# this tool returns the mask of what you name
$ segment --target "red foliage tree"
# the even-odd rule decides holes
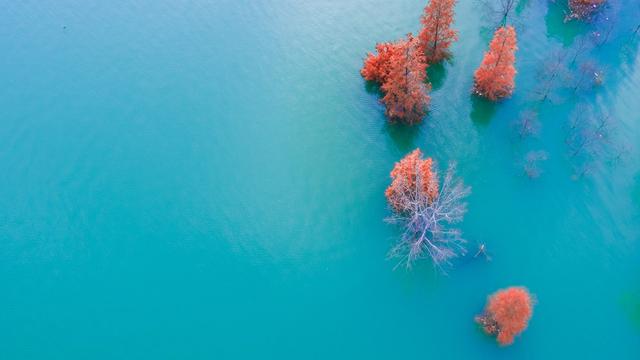
[[[584,19],[589,18],[592,14],[596,12],[601,5],[604,4],[605,0],[569,0],[568,2],[570,13],[566,19]]]
[[[522,287],[512,287],[495,292],[489,297],[487,305],[483,314],[476,316],[476,320],[483,328],[486,333],[491,334],[497,334],[497,341],[502,345],[509,345],[513,343],[514,337],[525,330],[532,315],[534,300],[526,288]]]
[[[396,44],[390,43],[378,43],[376,47],[377,54],[368,53],[367,58],[365,59],[363,67],[360,72],[365,80],[377,82],[381,84],[385,82],[387,74],[389,73],[390,61],[392,53],[397,50]]]
[[[381,87],[385,95],[382,100],[386,108],[385,114],[392,121],[398,120],[408,124],[414,124],[420,122],[427,110],[430,100],[428,93],[430,86],[425,83],[427,66],[424,55],[418,50],[418,40],[408,33],[407,39],[394,44],[395,50],[390,53],[388,72]]]
[[[474,77],[474,92],[493,101],[512,95],[515,86],[514,80],[516,72],[514,65],[515,61],[515,52],[517,48],[516,31],[511,25],[506,27],[500,27],[495,33],[488,50],[485,54],[481,64],[476,71]]]
[[[450,28],[453,21],[454,13],[455,0],[431,0],[424,10],[424,14],[421,19],[423,27],[418,37],[421,50],[425,54],[427,63],[431,64],[439,62],[450,57],[449,46],[458,39],[457,31]]]
[[[428,199],[433,200],[438,194],[438,184],[437,175],[433,168],[433,160],[430,158],[422,159],[422,152],[418,148],[396,163],[391,173],[392,183],[385,191],[385,195],[393,210],[399,212],[407,211],[408,205],[405,201],[407,193],[413,193],[420,192],[426,195]]]

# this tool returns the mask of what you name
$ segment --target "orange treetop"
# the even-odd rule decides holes
[[[525,287],[511,287],[506,289],[498,291],[492,295],[490,297],[484,314],[476,319],[483,327],[486,332],[492,334],[497,334],[497,341],[502,345],[508,345],[513,343],[515,336],[525,330],[532,315],[533,307],[533,299]]]
[[[421,50],[426,55],[426,61],[430,64],[439,62],[449,57],[449,45],[458,39],[457,31],[450,28],[453,21],[454,13],[455,0],[431,0],[424,10],[424,14],[421,19],[423,27],[418,37]]]
[[[436,173],[433,169],[433,160],[430,158],[422,159],[422,152],[418,149],[415,150],[396,163],[391,173],[392,183],[385,191],[385,195],[389,203],[395,211],[402,212],[408,208],[406,200],[414,197],[406,196],[409,193],[420,192],[427,195],[429,199],[434,200],[437,196],[439,187]]]
[[[493,101],[510,96],[513,92],[515,85],[514,81],[516,70],[514,66],[515,60],[515,52],[517,48],[516,31],[511,25],[506,27],[500,27],[495,33],[488,50],[485,54],[481,63],[474,75],[474,92]]]

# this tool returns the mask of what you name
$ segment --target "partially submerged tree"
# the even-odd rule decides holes
[[[477,95],[485,97],[490,100],[494,101],[511,95],[515,87],[514,79],[516,72],[514,65],[515,61],[515,52],[517,48],[516,32],[512,26],[500,27],[495,33],[488,50],[485,54],[481,63],[474,75],[474,91]]]
[[[408,33],[407,39],[396,44],[397,50],[392,52],[389,61],[389,70],[381,89],[385,94],[382,100],[386,108],[385,114],[392,121],[399,121],[411,125],[420,122],[426,113],[430,100],[428,93],[430,86],[425,83],[427,66],[424,55],[419,51],[417,39]]]
[[[497,340],[500,345],[509,345],[513,343],[515,337],[526,329],[529,321],[532,315],[534,300],[532,296],[525,287],[511,287],[506,289],[500,290],[490,296],[484,312],[476,317],[475,321],[480,324],[487,334],[497,335]]]
[[[418,123],[426,113],[430,100],[428,93],[431,86],[425,83],[427,65],[424,54],[419,49],[419,41],[408,33],[407,38],[393,43],[380,43],[376,45],[377,54],[369,53],[364,62],[361,74],[367,81],[374,81],[380,84],[384,95],[381,101],[386,107],[385,113],[390,121],[398,121],[410,124]]]
[[[450,57],[449,46],[458,39],[457,31],[451,29],[454,15],[454,8],[456,0],[430,0],[429,4],[425,7],[421,22],[423,27],[418,37],[420,46],[426,57],[426,61],[430,64],[437,63]]]
[[[416,260],[430,257],[434,265],[440,268],[445,264],[449,264],[451,259],[466,253],[465,245],[466,241],[462,238],[460,230],[450,227],[462,220],[467,208],[464,200],[470,193],[470,187],[464,185],[462,180],[455,178],[455,164],[450,164],[445,176],[440,184],[431,158],[423,159],[421,151],[416,149],[396,164],[391,173],[392,183],[386,190],[385,195],[392,211],[392,215],[386,220],[390,223],[397,224],[403,228],[402,236],[396,245],[390,250],[389,257],[401,259],[399,264],[403,264],[409,269]]]
[[[567,20],[576,19],[589,19],[605,2],[605,0],[569,0],[568,3],[570,12],[567,17]]]

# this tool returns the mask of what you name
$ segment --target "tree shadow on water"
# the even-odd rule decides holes
[[[431,83],[432,91],[437,90],[441,88],[447,75],[447,71],[445,67],[442,62],[429,66],[427,69],[427,80]]]
[[[497,104],[484,98],[475,95],[471,95],[472,110],[470,116],[473,122],[478,125],[488,125],[491,119],[495,113],[497,108]]]
[[[374,94],[382,97],[382,93],[380,85],[377,82],[364,80],[365,86],[365,88],[366,92],[370,94]]]
[[[415,140],[419,132],[419,128],[420,124],[412,125],[408,125],[400,123],[391,123],[387,121],[385,124],[384,129],[389,135],[397,147],[401,152],[406,153],[415,149]]]

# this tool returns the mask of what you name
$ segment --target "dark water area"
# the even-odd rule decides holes
[[[0,79],[0,259],[0,359],[351,358],[542,359],[639,359],[640,347],[640,34],[632,36],[640,15],[637,1],[612,1],[594,23],[564,22],[566,7],[561,1],[522,0],[510,21],[518,28],[516,93],[509,99],[494,105],[471,95],[472,78],[496,24],[477,1],[458,1],[455,25],[461,39],[452,46],[452,61],[428,70],[432,86],[430,111],[423,123],[412,128],[386,122],[377,87],[367,84],[358,73],[365,55],[380,41],[392,41],[417,30],[425,0],[230,1],[34,1],[6,2],[0,24]],[[457,161],[459,174],[472,189],[468,212],[461,226],[471,253],[442,274],[425,261],[407,272],[386,256],[400,231],[382,220],[390,214],[383,196],[393,164],[417,146],[444,169],[449,161]],[[472,322],[492,291],[512,285],[526,285],[538,300],[529,327],[511,347],[501,348]],[[607,138],[594,153],[577,152],[569,143],[574,116],[591,113],[607,120]],[[562,53],[569,74],[542,105],[534,99],[545,63],[550,63]],[[524,110],[537,110],[540,134],[520,140],[514,125]],[[596,65],[603,85],[574,90],[571,85],[587,60]],[[546,153],[537,179],[525,177],[522,164],[532,150]],[[479,243],[485,243],[493,259],[490,263],[472,256]]]

